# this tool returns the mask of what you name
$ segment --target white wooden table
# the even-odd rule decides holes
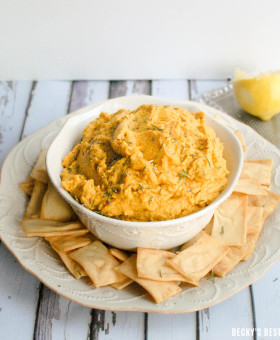
[[[232,338],[232,329],[242,332],[248,331],[241,339],[267,339],[263,330],[274,327],[280,327],[280,263],[276,264],[257,282],[225,301],[219,304],[195,313],[176,315],[165,315],[134,312],[117,312],[94,310],[81,306],[58,295],[47,288],[36,278],[24,270],[4,245],[0,242],[0,340],[60,339],[65,340],[108,339],[135,340],[142,339],[157,340],[173,340],[188,339],[192,340],[217,339],[227,340]],[[223,85],[228,80],[210,81],[191,80],[169,81],[148,80],[144,81],[78,81],[0,82],[0,167],[8,151],[23,138],[57,118],[83,106],[109,98],[135,94],[150,94],[160,97],[197,100],[202,93]],[[259,328],[263,331],[261,336],[249,334],[250,328]]]

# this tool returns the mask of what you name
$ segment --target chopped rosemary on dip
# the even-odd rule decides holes
[[[185,109],[169,106],[143,105],[132,111],[122,109],[112,114],[102,112],[98,118],[89,123],[83,132],[82,138],[65,157],[62,163],[64,169],[61,174],[62,186],[81,204],[88,209],[113,218],[134,221],[157,221],[174,219],[188,215],[202,209],[213,201],[223,189],[227,182],[227,170],[226,161],[223,157],[223,145],[217,137],[213,129],[206,124],[204,112],[190,113]]]

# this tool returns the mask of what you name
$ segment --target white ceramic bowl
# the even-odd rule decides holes
[[[97,237],[110,245],[123,249],[134,249],[138,247],[165,249],[169,249],[182,244],[196,235],[199,231],[203,229],[210,220],[217,206],[223,202],[232,192],[241,172],[243,161],[243,152],[240,143],[231,130],[212,118],[207,113],[207,106],[194,102],[162,99],[150,96],[129,96],[108,100],[100,103],[69,119],[65,124],[49,148],[46,160],[48,173],[51,180],[58,191],[62,196],[72,207],[84,225]],[[72,197],[61,185],[61,181],[60,174],[63,169],[61,165],[62,160],[81,138],[83,129],[87,126],[89,122],[97,118],[102,111],[110,113],[113,113],[122,108],[133,110],[143,104],[169,105],[187,109],[191,112],[205,111],[207,124],[213,128],[224,145],[224,154],[229,172],[228,183],[218,198],[206,207],[197,212],[187,216],[173,220],[153,222],[134,222],[118,220],[100,215],[87,209],[75,201]]]

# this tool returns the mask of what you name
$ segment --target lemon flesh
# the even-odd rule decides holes
[[[265,121],[271,119],[275,115],[280,112],[280,71],[261,74],[259,76],[253,77],[248,76],[245,72],[238,70],[235,74],[235,79],[233,83],[234,90],[237,100],[242,108],[249,113],[260,118]]]

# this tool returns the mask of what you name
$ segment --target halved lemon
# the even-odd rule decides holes
[[[280,112],[280,71],[264,73],[257,76],[253,77],[240,70],[236,70],[235,75],[235,79],[233,83],[234,90],[237,100],[242,108],[249,113],[260,118],[265,121],[271,119],[275,115]]]

